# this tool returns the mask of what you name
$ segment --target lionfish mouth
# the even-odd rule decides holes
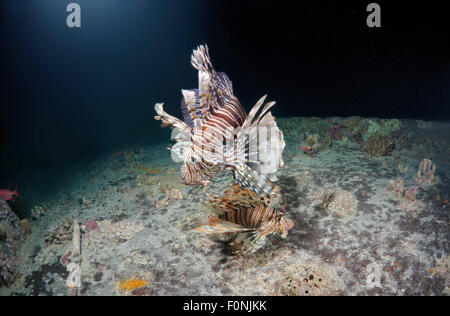
[[[285,218],[286,222],[288,226],[288,230],[291,230],[289,229],[293,228],[294,224],[294,221],[293,220],[289,218]]]

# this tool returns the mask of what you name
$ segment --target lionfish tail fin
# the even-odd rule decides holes
[[[244,232],[237,235],[232,241],[228,243],[228,247],[232,254],[236,255],[241,254],[253,253],[262,247],[263,247],[266,241],[266,235],[261,233],[257,231],[251,232]]]
[[[208,224],[200,226],[191,230],[193,232],[205,233],[209,234],[228,233],[237,233],[253,231],[256,229],[246,227],[224,220],[220,219],[216,217],[210,217],[208,220]]]

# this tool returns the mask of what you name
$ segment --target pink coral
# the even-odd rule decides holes
[[[71,258],[70,260],[72,254],[70,250],[68,253],[61,258],[61,262],[64,266],[65,265],[71,262]]]
[[[410,190],[405,191],[404,196],[408,201],[413,202],[415,201],[415,197],[418,191],[419,187],[418,186],[414,186],[409,189]]]
[[[84,222],[84,226],[86,227],[87,232],[89,232],[93,230],[98,230],[98,226],[97,221],[93,220],[87,220]]]

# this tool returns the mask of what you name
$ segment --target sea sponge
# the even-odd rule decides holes
[[[344,287],[342,280],[334,267],[320,260],[307,260],[304,262],[298,262],[288,265],[283,272],[284,277],[276,283],[274,295],[281,296],[322,296],[339,295]]]
[[[416,194],[418,193],[419,187],[417,186],[413,186],[409,189],[405,189],[404,182],[402,178],[398,178],[394,181],[389,181],[387,188],[387,190],[391,195],[394,200],[398,201],[396,204],[397,209],[402,210],[413,215],[413,216],[424,209],[425,209],[426,205],[422,200],[416,200]]]
[[[365,149],[368,154],[373,157],[387,156],[392,154],[393,149],[395,148],[395,144],[394,140],[390,137],[389,136],[373,135],[368,140],[365,145]]]
[[[399,200],[403,199],[405,190],[404,187],[404,182],[402,178],[398,178],[394,181],[392,180],[388,182],[387,189],[388,192],[390,192],[394,200]]]
[[[419,187],[415,186],[414,186],[407,190],[406,190],[404,194],[403,199],[398,202],[397,204],[397,208],[406,212],[406,213],[410,213],[414,218],[417,214],[417,213],[425,209],[426,208],[426,204],[421,200],[417,200],[416,198],[416,194],[418,190]]]
[[[115,283],[115,290],[118,295],[126,295],[130,294],[136,296],[149,295],[151,291],[151,283],[149,280],[145,280],[141,278],[135,277],[127,279],[117,280]]]
[[[326,190],[320,199],[321,201],[321,207],[328,210],[333,212],[340,217],[345,218],[353,217],[356,212],[357,200],[354,195],[350,192],[343,190],[339,190],[329,189],[331,190]]]
[[[416,181],[420,184],[424,186],[430,186],[436,184],[439,180],[439,179],[435,174],[436,169],[436,165],[429,159],[425,158],[419,165],[418,170],[416,176]]]
[[[127,280],[119,281],[117,285],[119,290],[122,290],[126,292],[133,290],[137,288],[143,287],[146,285],[146,281],[139,279],[131,279]]]

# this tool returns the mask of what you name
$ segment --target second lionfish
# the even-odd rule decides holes
[[[207,224],[196,228],[192,231],[201,233],[231,235],[231,237],[227,244],[230,251],[234,254],[242,254],[256,251],[264,246],[268,235],[275,234],[279,234],[282,238],[286,238],[288,232],[294,225],[293,220],[285,216],[285,204],[280,210],[276,210],[269,205],[271,201],[269,197],[258,197],[251,191],[238,185],[232,185],[223,196],[219,197],[212,196],[207,204],[213,216],[209,217]]]
[[[154,118],[160,120],[163,126],[170,126],[174,131],[171,138],[177,142],[171,149],[176,158],[183,162],[180,173],[180,182],[189,185],[200,185],[207,186],[217,175],[220,171],[227,169],[232,171],[236,183],[251,190],[256,193],[265,195],[273,193],[270,181],[275,179],[274,173],[283,165],[282,155],[285,145],[282,134],[269,110],[276,102],[269,102],[264,104],[265,96],[261,98],[247,115],[239,101],[233,93],[232,83],[224,73],[216,72],[212,66],[209,55],[207,46],[200,46],[192,52],[191,63],[198,71],[198,89],[188,90],[182,90],[181,109],[184,117],[183,121],[166,113],[163,108],[163,103],[156,103],[155,108],[158,115]]]

